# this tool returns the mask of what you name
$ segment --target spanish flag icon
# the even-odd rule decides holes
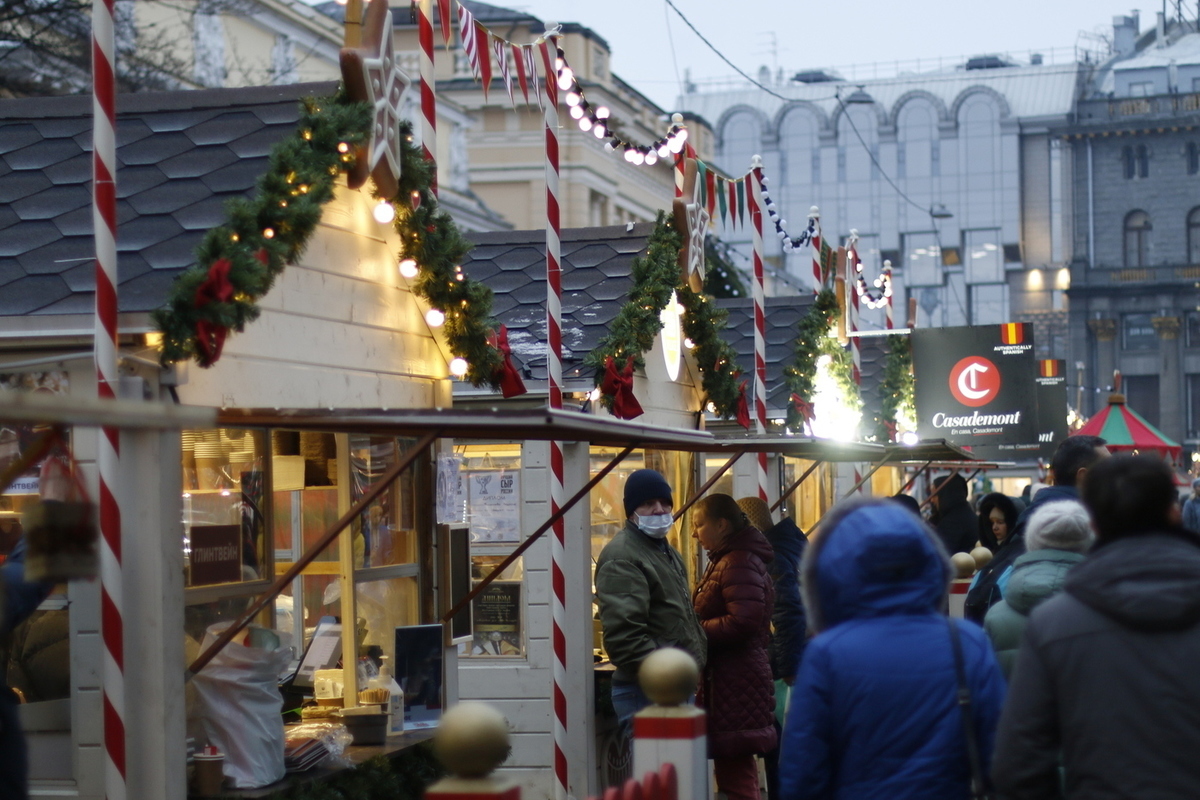
[[[1061,375],[1061,367],[1060,369],[1061,360],[1055,359],[1039,360],[1039,376],[1044,377],[1057,377]]]
[[[1024,323],[1008,323],[1000,325],[1002,343],[1006,345],[1015,345],[1023,343],[1024,335]]]

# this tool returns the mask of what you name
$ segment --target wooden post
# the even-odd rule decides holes
[[[363,0],[347,0],[345,7],[344,22],[344,47],[351,48],[360,47],[362,39]]]

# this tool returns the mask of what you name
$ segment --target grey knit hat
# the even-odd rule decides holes
[[[1088,513],[1082,504],[1073,500],[1061,500],[1042,505],[1034,510],[1026,526],[1025,541],[1027,550],[1054,549],[1080,553],[1086,553],[1093,544],[1095,536]]]

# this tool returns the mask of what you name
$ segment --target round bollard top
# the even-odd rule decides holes
[[[479,778],[487,776],[507,758],[510,750],[510,736],[507,721],[499,711],[483,703],[463,702],[450,709],[443,715],[433,741],[435,755],[451,775],[467,778]]]
[[[976,570],[976,561],[970,554],[962,552],[952,554],[951,559],[957,574],[957,578],[967,578],[972,576]]]
[[[979,546],[972,550],[970,554],[975,563],[977,569],[981,569],[987,565],[993,558],[993,554],[991,550],[983,546]]]
[[[640,666],[638,675],[640,686],[647,697],[655,704],[669,706],[682,705],[696,690],[699,677],[699,668],[692,656],[682,649],[669,647],[657,650],[647,657]]]

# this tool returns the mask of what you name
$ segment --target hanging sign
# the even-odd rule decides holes
[[[944,439],[955,444],[973,447],[993,447],[1023,445],[1037,442],[1038,426],[1037,395],[1035,382],[1036,364],[1033,353],[1032,327],[1021,322],[995,326],[914,329],[911,336],[918,431],[923,439]]]
[[[982,458],[992,460],[1030,460],[1040,458],[1047,461],[1051,460],[1057,447],[1069,434],[1067,422],[1068,408],[1065,361],[1060,359],[1036,360],[1035,392],[1037,400],[1037,440],[1021,444],[977,445],[972,447],[972,452]]]

